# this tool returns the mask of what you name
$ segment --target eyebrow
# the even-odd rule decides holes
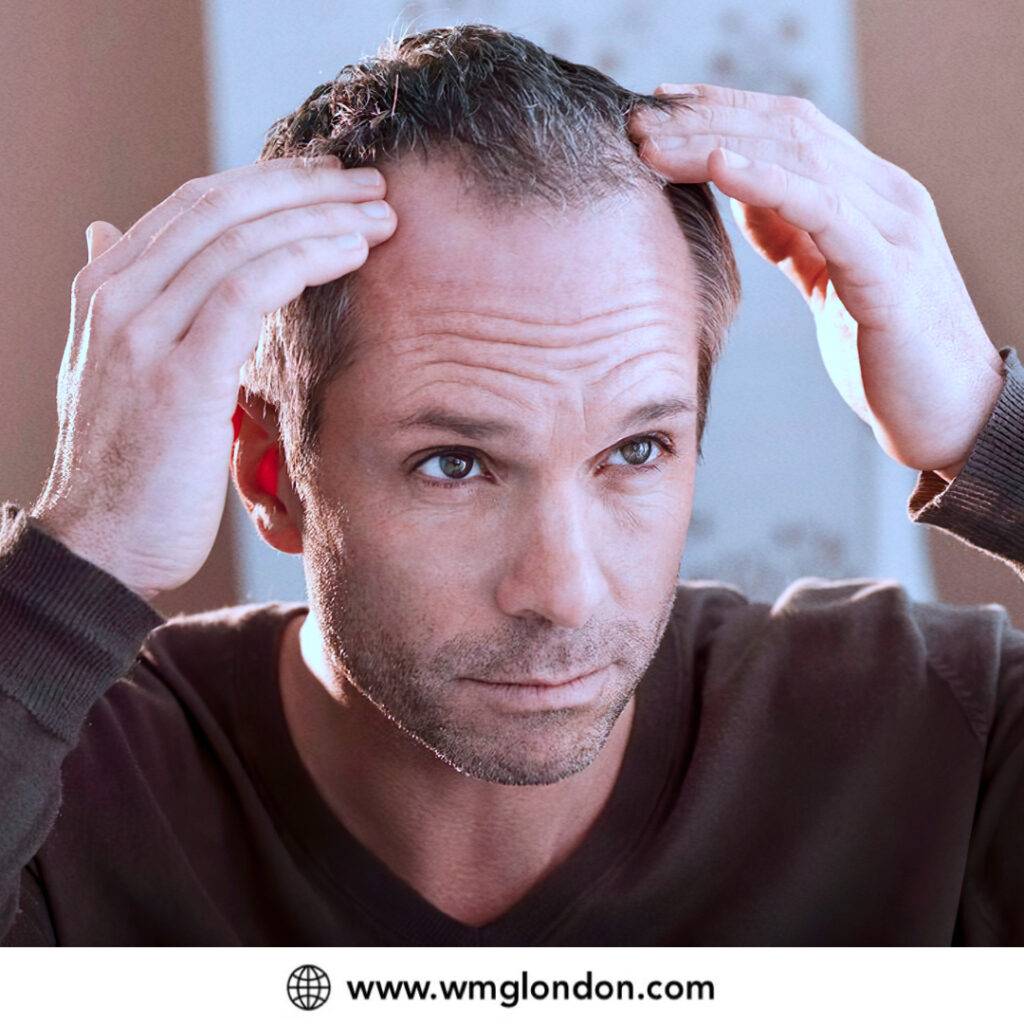
[[[395,424],[396,432],[404,432],[423,427],[447,431],[474,440],[483,440],[497,436],[518,434],[521,426],[508,420],[470,417],[440,406],[431,406],[404,417]],[[629,411],[617,422],[616,429],[622,433],[639,428],[655,421],[683,415],[695,415],[696,405],[691,399],[676,397],[666,397],[642,404]]]

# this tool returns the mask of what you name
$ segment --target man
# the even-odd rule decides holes
[[[76,286],[54,471],[29,516],[8,503],[0,566],[4,640],[0,870],[6,942],[158,944],[917,944],[1015,942],[1024,934],[1019,756],[1024,640],[997,605],[964,608],[913,602],[895,581],[801,579],[768,607],[725,585],[678,583],[712,365],[739,291],[707,181],[734,200],[745,234],[806,296],[831,378],[892,458],[922,471],[909,512],[1023,568],[1024,371],[1011,347],[996,351],[976,316],[925,190],[800,100],[709,87],[665,86],[646,99],[495,28],[465,25],[416,35],[322,87],[269,134],[263,163],[185,186],[123,235],[100,223]],[[231,476],[266,542],[303,557],[311,603],[245,606],[164,622],[147,601],[190,578],[208,554],[226,496],[228,419],[237,397]],[[295,161],[326,154],[379,175]]]

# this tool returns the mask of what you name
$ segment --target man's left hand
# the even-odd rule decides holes
[[[819,348],[828,373],[844,400],[871,428],[882,449],[896,461],[918,470],[933,470],[949,482],[959,472],[996,403],[1003,384],[1002,360],[980,321],[946,241],[928,189],[901,168],[877,156],[805,99],[707,85],[663,85],[654,90],[656,94],[691,94],[690,105],[667,112],[640,109],[632,115],[628,129],[644,160],[671,182],[711,182],[728,197],[738,225],[758,253],[781,270],[799,290],[815,317]],[[750,162],[731,167],[731,153]]]

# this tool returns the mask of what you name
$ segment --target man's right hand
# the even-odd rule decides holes
[[[206,561],[215,540],[226,500],[240,370],[259,339],[263,317],[295,299],[305,288],[337,279],[364,264],[370,247],[389,238],[397,226],[393,209],[384,202],[384,218],[368,217],[364,203],[385,196],[385,179],[374,169],[343,169],[336,158],[277,158],[188,181],[123,234],[104,221],[91,224],[88,261],[73,281],[70,329],[57,387],[59,432],[50,478],[29,512],[47,532],[148,600],[191,579]]]

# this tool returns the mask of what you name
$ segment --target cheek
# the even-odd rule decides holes
[[[352,579],[361,591],[361,598],[372,602],[375,607],[418,616],[425,626],[426,619],[449,618],[457,606],[479,601],[479,592],[488,576],[494,557],[493,549],[468,533],[464,518],[451,513],[396,511],[392,502],[380,501],[350,508],[344,530],[346,557]]]
[[[661,601],[666,589],[674,586],[679,576],[682,551],[685,542],[686,524],[673,521],[659,523],[657,530],[650,532],[643,543],[634,545],[627,550],[617,550],[614,564],[611,570],[613,587],[620,606],[633,612],[637,618],[644,617]]]

